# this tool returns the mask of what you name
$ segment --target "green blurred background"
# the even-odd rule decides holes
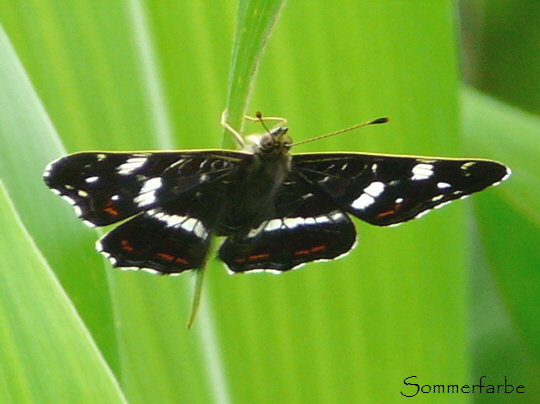
[[[540,80],[540,2],[522,0],[414,1],[378,0],[330,2],[290,1],[281,8],[278,0],[228,2],[115,0],[0,0],[0,222],[5,226],[0,237],[0,399],[2,403],[62,402],[79,403],[389,403],[410,400],[417,402],[540,402],[539,224]],[[298,147],[297,152],[334,150],[486,158],[502,161],[514,170],[508,182],[397,228],[374,228],[356,220],[360,243],[347,257],[336,261],[312,264],[284,275],[260,274],[229,276],[217,260],[209,260],[201,311],[192,331],[185,328],[192,296],[193,276],[165,277],[112,269],[92,247],[99,234],[78,221],[71,208],[42,184],[41,176],[46,163],[68,152],[83,150],[116,150],[214,148],[232,144],[219,125],[220,114],[227,105],[236,124],[244,109],[288,118],[292,139],[299,141],[381,116],[391,116],[390,123]],[[420,384],[477,384],[481,375],[485,384],[524,384],[525,394],[421,394],[408,398],[416,389],[404,385],[404,379]],[[264,45],[256,76],[252,73]],[[249,124],[245,133],[261,129]]]

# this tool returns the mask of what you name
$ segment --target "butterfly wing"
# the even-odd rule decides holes
[[[286,271],[308,262],[319,260],[332,259],[345,254],[352,248],[356,237],[354,226],[345,212],[341,211],[331,200],[317,190],[313,190],[311,186],[292,172],[281,186],[276,196],[274,214],[255,228],[231,235],[223,242],[219,250],[219,257],[232,272],[241,272],[261,270]]]
[[[510,173],[509,168],[495,161],[483,160],[445,159],[423,157],[395,156],[353,153],[324,153],[320,154],[301,154],[293,155],[293,169],[304,179],[329,197],[344,210],[365,221],[374,225],[385,226],[396,224],[410,220],[430,210],[453,200],[461,198],[504,180]]]
[[[65,156],[49,164],[44,172],[44,180],[47,186],[64,198],[75,207],[77,215],[89,225],[102,226],[112,224],[168,201],[165,197],[173,199],[183,192],[187,193],[203,183],[208,183],[228,173],[247,154],[233,151],[215,150],[203,151],[115,153],[85,152]],[[164,185],[165,182],[174,185],[169,193]],[[159,193],[166,194],[161,198],[157,197]]]
[[[164,274],[178,273],[203,266],[209,248],[211,235],[210,231],[201,220],[187,215],[169,214],[158,208],[150,210],[140,214],[117,227],[102,237],[96,244],[96,249],[109,258],[113,266],[123,268],[145,269]]]
[[[230,151],[205,151],[186,152],[130,153],[80,153],[68,156],[50,164],[44,176],[46,183],[74,205],[79,212],[79,216],[93,225],[107,225],[135,215],[102,237],[97,244],[97,249],[109,258],[115,267],[145,269],[165,274],[178,273],[186,270],[202,267],[207,255],[213,228],[220,215],[219,207],[225,195],[226,182],[242,159],[252,158],[249,154]]]

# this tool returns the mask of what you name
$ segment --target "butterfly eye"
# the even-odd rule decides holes
[[[292,146],[293,142],[291,137],[287,135],[286,135],[282,137],[281,142],[286,148],[288,150]]]
[[[273,136],[271,135],[266,135],[264,136],[263,136],[260,142],[260,146],[262,150],[268,151],[272,150],[274,147],[275,142]]]

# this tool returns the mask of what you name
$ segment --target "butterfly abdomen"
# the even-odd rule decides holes
[[[280,155],[266,156],[254,155],[252,159],[247,160],[237,167],[234,179],[230,182],[224,200],[225,204],[221,223],[218,233],[227,235],[240,230],[248,231],[275,214],[275,206],[276,196],[290,170],[290,155]]]

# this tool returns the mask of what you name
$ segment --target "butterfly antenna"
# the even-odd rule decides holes
[[[266,125],[262,116],[262,112],[258,111],[256,111],[255,116],[256,118],[261,124],[268,134],[271,134],[271,132]]]
[[[247,116],[247,114],[244,118],[252,122],[257,122],[261,123],[261,124],[268,134],[272,134],[276,128],[283,128],[287,123],[287,119],[280,117],[263,117],[262,112],[258,111],[255,113],[255,117]],[[271,122],[277,122],[272,129],[268,128],[265,122]]]
[[[343,129],[313,138],[290,144],[291,147],[306,143],[315,141],[330,137],[350,131],[366,126],[377,124],[387,123],[389,120],[388,116],[380,118],[365,122]]]
[[[189,330],[192,326],[199,310],[202,293],[203,282],[206,262],[201,268],[195,271],[196,277],[194,293],[192,304],[191,312],[188,321],[187,327]]]

